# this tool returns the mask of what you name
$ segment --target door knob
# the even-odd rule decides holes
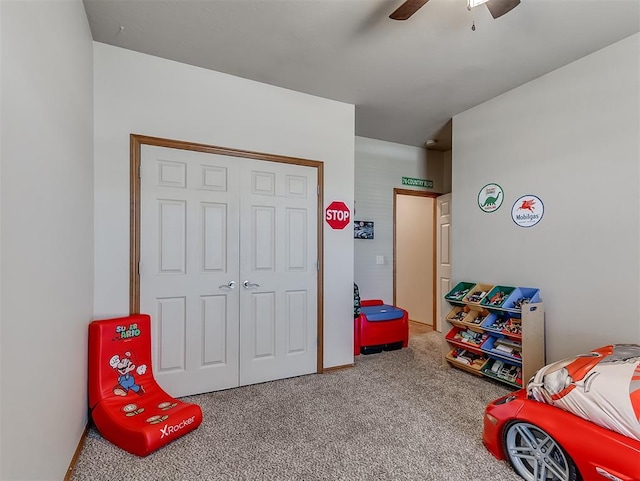
[[[223,284],[219,285],[219,288],[223,288],[234,289],[236,286],[237,282],[232,280],[227,284]]]
[[[249,289],[257,287],[259,287],[261,286],[257,283],[253,283],[248,280],[243,281],[243,285],[245,289]]]

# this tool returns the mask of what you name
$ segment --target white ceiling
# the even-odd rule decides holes
[[[423,147],[427,139],[437,138],[441,149],[448,149],[447,123],[452,116],[632,34],[640,30],[640,0],[522,0],[517,8],[495,20],[484,5],[467,11],[466,0],[431,0],[407,21],[394,21],[387,17],[404,0],[84,0],[93,38],[97,41],[282,87],[356,105],[356,135]]]

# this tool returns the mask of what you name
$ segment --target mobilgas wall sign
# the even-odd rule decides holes
[[[516,200],[513,205],[511,214],[514,222],[521,227],[531,227],[537,224],[542,219],[544,212],[544,206],[540,198],[534,195],[525,195]]]

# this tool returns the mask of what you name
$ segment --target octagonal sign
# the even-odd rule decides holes
[[[341,201],[334,201],[329,204],[325,210],[325,220],[333,229],[340,230],[345,228],[350,222],[350,211],[347,205]]]

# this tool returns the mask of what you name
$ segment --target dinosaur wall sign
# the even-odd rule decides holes
[[[481,210],[488,213],[496,211],[502,204],[504,197],[503,189],[497,184],[492,183],[483,186],[478,195],[478,204]]]

